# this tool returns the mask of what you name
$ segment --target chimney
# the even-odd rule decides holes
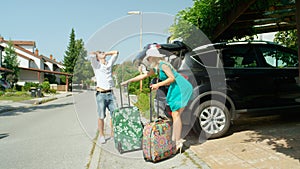
[[[4,49],[1,45],[0,47],[0,69],[2,66],[2,52]]]
[[[51,53],[50,55],[50,59],[52,60],[53,59],[53,55]]]
[[[37,48],[35,51],[35,55],[39,56],[39,50]]]

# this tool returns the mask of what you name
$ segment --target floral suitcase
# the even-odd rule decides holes
[[[172,140],[172,125],[170,120],[162,118],[157,117],[157,119],[152,122],[153,107],[152,104],[152,93],[150,90],[150,122],[145,125],[143,132],[143,155],[145,160],[148,161],[157,162],[161,160],[165,159],[171,156],[175,153],[175,144]],[[157,110],[157,116],[159,116],[159,112]],[[157,106],[159,106],[159,102],[157,102]]]
[[[141,122],[140,115],[140,113],[137,107],[131,106],[130,105],[129,95],[128,98],[128,106],[123,105],[121,88],[120,86],[121,105],[121,108],[119,108],[115,111],[114,111],[112,119],[113,123],[114,137],[114,141],[116,149],[121,153],[133,151],[137,150],[141,150],[142,146],[143,126]]]
[[[172,131],[171,122],[168,120],[163,120],[161,119],[147,124],[144,128],[143,133],[143,152],[144,158],[147,162],[148,161],[156,162],[169,157],[173,155],[175,151],[175,146],[172,140],[171,139],[172,135]]]

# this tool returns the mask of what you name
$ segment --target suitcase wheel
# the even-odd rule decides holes
[[[122,143],[120,142],[118,142],[118,150],[120,153],[121,155],[123,152],[122,147]]]

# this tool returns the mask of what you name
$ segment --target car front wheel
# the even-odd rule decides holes
[[[207,139],[210,138],[217,138],[223,136],[228,130],[230,126],[230,114],[228,108],[222,103],[218,101],[214,100],[210,100],[202,103],[196,108],[195,113],[197,119],[196,120],[193,128],[196,133],[206,137]]]

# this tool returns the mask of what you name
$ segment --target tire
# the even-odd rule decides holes
[[[218,138],[224,136],[227,132],[230,126],[230,122],[231,116],[227,107],[222,103],[218,101],[214,100],[210,100],[202,103],[195,109],[196,120],[193,128],[194,132],[195,132],[200,135],[199,139],[204,136],[205,137],[204,139],[214,138]]]

